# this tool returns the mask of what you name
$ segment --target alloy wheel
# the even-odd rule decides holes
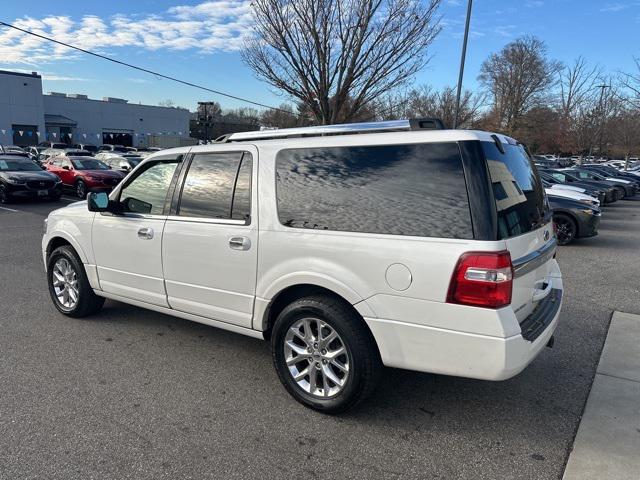
[[[333,397],[341,392],[347,381],[351,364],[349,354],[343,341],[335,329],[326,322],[317,318],[304,318],[295,322],[287,331],[283,343],[286,365],[293,379],[300,388],[315,397],[324,398]]]
[[[84,199],[85,197],[86,192],[86,188],[83,182],[78,182],[76,186],[76,194],[79,198]]]
[[[564,245],[570,243],[574,236],[574,228],[572,224],[570,224],[570,220],[564,218],[560,218],[555,220],[556,226],[556,233],[558,240],[559,244]]]
[[[77,274],[69,261],[65,258],[59,258],[54,265],[52,275],[52,281],[55,295],[59,303],[65,308],[71,310],[77,305],[79,298],[79,287]]]

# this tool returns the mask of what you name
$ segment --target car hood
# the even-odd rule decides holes
[[[50,180],[57,181],[58,177],[50,172],[44,171],[0,171],[0,177],[4,178],[11,177],[18,178],[25,181],[32,180]]]

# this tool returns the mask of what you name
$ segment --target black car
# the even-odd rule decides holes
[[[587,169],[577,168],[566,171],[575,176],[581,180],[590,181],[596,181],[612,185],[620,192],[619,198],[630,197],[634,196],[636,192],[635,184],[633,184],[622,179],[618,180],[607,177],[593,171]]]
[[[566,245],[572,242],[576,238],[592,237],[598,234],[598,228],[601,216],[601,210],[597,207],[588,205],[582,202],[562,197],[547,194],[547,198],[553,213],[553,219],[556,231],[557,241],[559,245]]]
[[[576,178],[563,172],[558,172],[550,170],[539,170],[540,177],[552,184],[564,184],[584,189],[586,194],[596,197],[600,200],[601,204],[615,202],[617,199],[618,192],[611,186],[597,186],[591,183],[583,182]]]
[[[46,198],[57,201],[62,194],[62,184],[59,178],[55,175],[42,170],[37,164],[30,159],[22,157],[10,155],[0,155],[0,203],[7,203],[18,198]]]
[[[600,174],[604,176],[621,179],[625,180],[630,181],[635,184],[637,193],[640,189],[640,178],[636,175],[624,171],[620,171],[613,167],[606,165],[584,165],[579,168],[590,170]]]

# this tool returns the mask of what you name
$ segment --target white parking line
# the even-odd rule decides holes
[[[12,212],[20,212],[17,210],[13,209],[4,207],[0,207],[1,210],[4,210]]]
[[[75,198],[73,198],[61,197],[61,201],[70,202],[68,203],[79,201],[79,199]]]

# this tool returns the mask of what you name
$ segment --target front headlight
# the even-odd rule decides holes
[[[12,184],[17,185],[24,185],[26,184],[26,180],[17,177],[13,177],[9,176],[8,178],[7,176],[7,181]]]
[[[589,208],[587,209],[578,209],[582,212],[586,214],[593,215],[596,213],[594,209]]]

